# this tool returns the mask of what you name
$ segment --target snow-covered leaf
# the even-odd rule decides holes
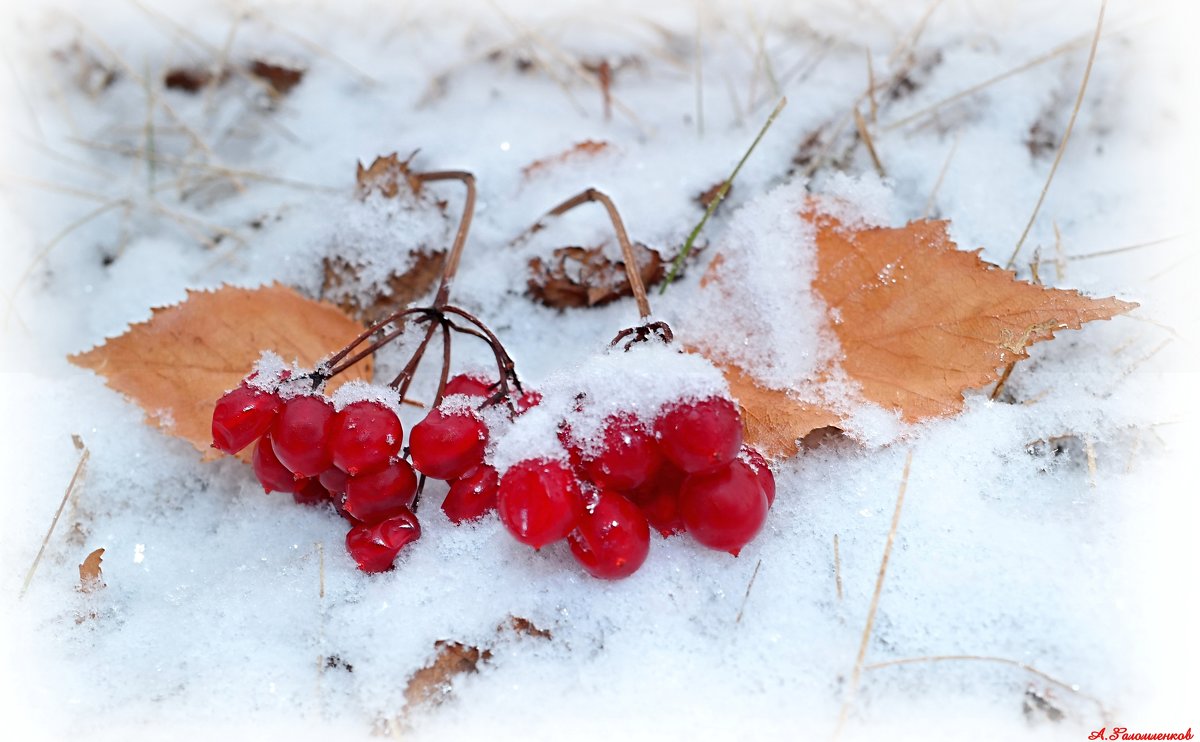
[[[831,215],[811,211],[801,215],[816,225],[817,273],[812,286],[828,306],[830,326],[841,344],[840,370],[857,384],[861,399],[895,411],[907,422],[955,414],[963,409],[963,392],[997,380],[1003,366],[1027,358],[1027,346],[1052,337],[1057,330],[1078,328],[1090,321],[1110,318],[1138,306],[1115,298],[1093,299],[1072,290],[1049,288],[1017,280],[1014,274],[983,261],[977,252],[959,251],[947,235],[948,221],[917,220],[903,227],[848,228]],[[829,405],[818,399],[800,399],[784,390],[765,388],[753,379],[753,370],[724,366],[735,396],[742,402],[748,441],[773,455],[795,454],[798,440],[813,429],[839,423],[846,405]],[[711,290],[721,285],[720,256],[712,262],[704,285]],[[830,369],[818,381],[833,377]]]

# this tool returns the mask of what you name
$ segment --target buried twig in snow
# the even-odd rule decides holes
[[[906,459],[892,520],[866,621],[854,667],[851,676],[850,686],[841,708],[833,736],[835,740],[839,738],[856,695],[863,668],[863,664],[870,639],[889,560],[891,551],[893,547],[908,483],[913,455],[913,450],[909,449]]]

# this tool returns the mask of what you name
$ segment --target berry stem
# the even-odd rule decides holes
[[[452,282],[457,271],[473,217],[476,198],[476,188],[474,174],[464,171],[433,171],[414,175],[419,182],[431,182],[447,180],[459,180],[466,186],[466,196],[462,215],[454,240],[447,256],[438,290],[433,303],[433,307],[440,307],[447,303]]]
[[[449,180],[459,180],[467,187],[463,213],[453,242],[450,248],[443,268],[441,280],[431,308],[413,308],[397,311],[373,324],[326,362],[331,368],[330,377],[343,371],[398,337],[403,332],[397,331],[389,334],[343,364],[338,364],[357,347],[382,328],[410,314],[422,313],[427,315],[448,303],[450,287],[458,269],[471,224],[476,200],[476,188],[474,175],[465,171],[434,171],[411,175],[412,180],[422,183]],[[436,330],[431,328],[430,335]]]
[[[543,228],[545,219],[549,217],[557,217],[585,203],[597,202],[603,205],[609,216],[621,248],[626,272],[640,315],[644,319],[651,315],[650,305],[634,252],[622,219],[615,205],[609,196],[595,188],[588,188],[551,209],[524,234],[529,235]]]

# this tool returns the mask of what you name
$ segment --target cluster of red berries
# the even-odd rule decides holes
[[[370,572],[388,570],[400,548],[419,537],[422,530],[412,509],[417,493],[417,477],[411,465],[400,456],[403,437],[402,423],[392,408],[375,400],[353,401],[337,410],[330,399],[312,388],[306,377],[281,386],[290,376],[286,371],[272,382],[253,375],[221,398],[214,409],[212,431],[215,448],[233,455],[257,441],[253,456],[253,470],[266,492],[290,492],[298,503],[312,505],[329,502],[351,523],[345,546],[362,570]]]
[[[653,421],[645,421],[628,412],[606,417],[597,441],[577,440],[568,421],[559,423],[559,439],[567,453],[567,461],[528,458],[510,467],[499,481],[496,505],[501,521],[518,540],[535,548],[566,538],[571,552],[589,574],[602,579],[619,579],[635,573],[648,557],[651,524],[665,536],[686,531],[704,546],[736,555],[761,529],[775,493],[774,478],[762,454],[742,443],[742,425],[737,406],[727,398],[716,396],[695,400],[681,399],[664,407]]]
[[[452,522],[459,523],[480,517],[496,507],[499,478],[496,469],[483,461],[489,438],[489,427],[477,408],[495,400],[496,385],[479,376],[463,374],[450,378],[445,385],[442,396],[449,401],[430,411],[410,432],[409,449],[414,468],[428,477],[446,481],[450,486],[441,508]],[[511,406],[496,405],[497,409],[506,409],[518,416],[541,402],[541,394],[527,389]]]

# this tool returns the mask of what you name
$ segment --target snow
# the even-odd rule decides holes
[[[654,535],[647,564],[628,580],[607,584],[584,575],[562,543],[534,552],[511,539],[495,517],[455,527],[436,506],[446,486],[432,482],[423,496],[422,535],[384,576],[360,574],[343,550],[343,520],[262,492],[245,465],[230,458],[202,464],[190,445],[144,423],[142,412],[64,357],[113,336],[196,288],[281,282],[317,296],[326,255],[353,253],[368,296],[420,246],[447,244],[463,202],[460,184],[429,184],[448,216],[415,200],[355,199],[354,166],[397,151],[421,170],[467,168],[478,176],[478,209],[452,296],[503,339],[525,383],[547,395],[488,454],[501,464],[554,448],[556,419],[582,390],[597,403],[579,419],[582,429],[631,404],[650,411],[674,394],[724,391],[707,363],[648,343],[627,354],[603,350],[617,331],[638,321],[633,300],[561,312],[524,299],[527,261],[568,244],[618,251],[604,209],[587,204],[514,245],[518,236],[552,206],[593,185],[613,197],[634,240],[673,251],[703,214],[694,198],[727,176],[782,93],[790,99],[698,241],[700,259],[651,305],[685,343],[746,364],[769,383],[795,382],[832,353],[819,300],[809,291],[811,235],[785,214],[811,192],[847,222],[896,225],[925,216],[948,219],[955,243],[1003,265],[1036,204],[1079,87],[1098,4],[761,2],[395,3],[96,4],[56,0],[4,8],[0,155],[5,429],[0,456],[9,495],[0,536],[0,689],[6,725],[21,739],[364,738],[404,710],[405,678],[432,659],[438,639],[492,647],[493,660],[454,681],[451,701],[408,718],[407,739],[602,737],[693,739],[831,737],[848,692],[909,452],[912,463],[862,674],[841,739],[1080,739],[1104,725],[1154,732],[1195,727],[1196,597],[1195,402],[1195,144],[1191,7],[1113,0],[1076,129],[1015,267],[1051,285],[1141,302],[1135,313],[1034,346],[994,402],[977,389],[958,417],[910,427],[880,408],[853,409],[850,435],[776,465],[778,494],[764,531],[736,557]],[[161,89],[162,72],[175,65],[212,65],[221,58],[294,60],[308,71],[300,85],[277,101],[243,75],[199,95]],[[734,322],[718,323],[698,285],[712,255],[726,255]],[[887,660],[948,655],[997,657],[1034,667],[1104,702],[1107,719],[1088,698],[1009,663],[951,660],[872,667]],[[912,72],[894,96],[865,97],[868,55],[880,82],[908,63],[901,49],[917,28]],[[87,463],[23,595],[25,577],[81,456],[70,435],[87,445]],[[455,371],[495,370],[487,346],[465,337],[454,344]],[[610,120],[582,63],[604,58],[616,69]],[[76,564],[103,546],[104,590],[78,594]],[[404,337],[378,355],[378,380],[395,377],[416,342]],[[611,142],[603,153],[521,172],[586,140]],[[867,117],[885,177],[854,138],[853,105]],[[550,640],[496,633],[511,615],[553,632]],[[435,348],[411,391],[428,403],[437,386]],[[950,97],[1057,50],[1037,64],[942,105]],[[1021,710],[1030,689],[1066,715]],[[1048,152],[1027,144],[1036,125],[1050,133]],[[424,413],[401,406],[406,431]],[[839,138],[803,149],[811,132]]]

